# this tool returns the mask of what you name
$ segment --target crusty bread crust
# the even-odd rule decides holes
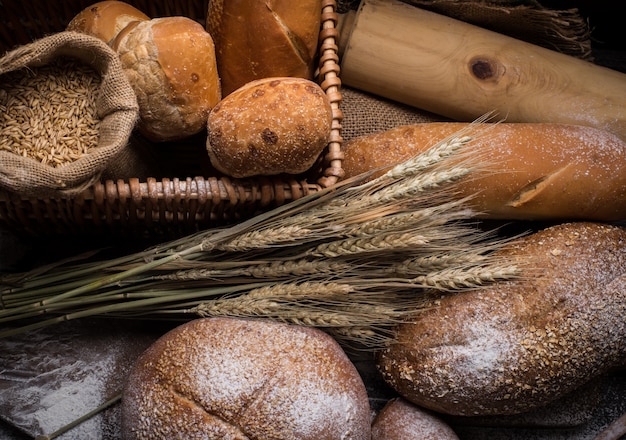
[[[469,416],[515,414],[536,409],[559,398],[613,368],[624,365],[626,358],[626,228],[596,223],[576,222],[553,226],[510,243],[498,253],[502,260],[523,262],[524,273],[520,279],[495,284],[479,290],[447,295],[434,307],[417,314],[413,322],[398,327],[397,342],[381,353],[378,366],[385,378],[401,395],[418,405],[448,414]]]
[[[312,167],[328,144],[332,125],[332,109],[329,99],[319,85],[312,81],[300,78],[286,77],[275,77],[252,81],[224,98],[209,114],[207,126],[207,150],[213,166],[225,174],[239,178],[259,175],[296,174],[303,173]]]
[[[441,419],[435,413],[418,407],[402,398],[395,398],[390,400],[376,416],[372,424],[372,440],[422,440],[426,439],[447,440],[459,440],[459,438],[450,426]]]
[[[139,21],[150,20],[149,16],[128,3],[121,1],[108,0],[96,3],[86,8],[77,14],[67,25],[66,30],[79,32],[94,36],[109,44],[118,34],[123,29],[129,24],[135,21]]]
[[[212,37],[200,24],[189,18],[180,16],[153,18],[147,21],[133,23],[122,31],[112,42],[112,47],[119,55],[124,69],[137,95],[140,108],[140,120],[138,128],[149,139],[155,141],[167,141],[183,139],[205,130],[208,113],[221,99],[221,92]]]
[[[345,438],[365,440],[370,438],[370,408],[365,386],[356,369],[340,347],[330,336],[318,329],[295,326],[268,321],[221,318],[196,319],[174,329],[155,342],[136,362],[127,380],[122,399],[122,429],[125,439],[186,438],[272,439],[289,439],[316,440]]]
[[[474,196],[470,203],[478,212],[480,217],[495,219],[534,220],[583,220],[614,221],[626,219],[626,143],[612,133],[594,128],[574,125],[543,123],[491,123],[488,128],[480,127],[475,139],[466,147],[479,165],[476,171],[456,185],[460,197]],[[383,132],[352,139],[344,144],[345,159],[342,164],[347,178],[381,167],[387,168],[424,151],[438,142],[468,127],[469,123],[451,122],[429,122],[394,128]]]
[[[321,0],[264,0],[211,0],[208,5],[207,20],[207,29],[215,41],[217,61],[222,83],[223,96],[227,95],[250,81],[267,77],[290,76],[312,79],[316,65],[316,58],[321,19]]]

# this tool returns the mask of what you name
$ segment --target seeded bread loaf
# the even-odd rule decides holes
[[[467,147],[470,157],[474,156],[480,168],[457,185],[459,197],[474,196],[470,203],[483,218],[523,220],[577,220],[616,221],[626,219],[626,143],[613,134],[596,128],[573,125],[540,123],[498,123],[479,126],[475,138]],[[386,169],[424,151],[436,143],[468,127],[468,123],[448,122],[428,122],[394,128],[389,130],[352,139],[344,144],[345,157],[342,163],[346,178],[380,168]],[[481,161],[485,169],[480,169]]]
[[[451,427],[446,423],[436,414],[432,412],[418,407],[402,398],[395,398],[390,400],[376,416],[372,425],[372,440],[422,440],[426,439],[447,440],[459,440],[459,438]]]
[[[505,261],[520,261],[523,272],[519,279],[495,284],[478,290],[446,295],[436,305],[415,316],[414,321],[398,326],[397,342],[381,353],[378,366],[388,383],[408,400],[420,406],[451,415],[506,415],[530,411],[552,402],[604,373],[624,365],[626,358],[626,228],[596,223],[577,222],[553,226],[507,244],[498,254]]]
[[[355,367],[337,343],[321,330],[260,320],[249,320],[222,318],[203,318],[181,325],[163,336],[139,357],[129,376],[122,397],[122,429],[125,439],[184,438],[272,439],[328,440],[341,438],[360,440],[370,439],[370,408],[365,386]]]

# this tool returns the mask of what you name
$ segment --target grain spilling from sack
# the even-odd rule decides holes
[[[71,58],[62,57],[49,64],[10,72],[0,76],[0,149],[25,157],[30,157],[50,166],[57,167],[76,160],[88,153],[98,145],[98,139],[100,119],[97,114],[96,100],[101,78],[97,72],[87,65]]]

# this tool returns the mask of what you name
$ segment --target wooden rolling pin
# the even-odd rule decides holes
[[[553,122],[591,126],[612,132],[626,141],[626,74],[472,25],[395,0],[362,0],[359,9],[344,16],[338,25],[340,32],[339,50],[342,84],[460,121],[470,121],[494,111],[508,122]]]

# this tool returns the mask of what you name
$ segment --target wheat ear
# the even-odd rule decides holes
[[[491,283],[498,281],[508,280],[517,277],[521,274],[521,268],[516,265],[505,265],[499,266],[497,265],[481,266],[470,265],[464,268],[460,267],[448,268],[433,272],[413,278],[411,282],[419,286],[441,290],[456,290],[479,287]]]

